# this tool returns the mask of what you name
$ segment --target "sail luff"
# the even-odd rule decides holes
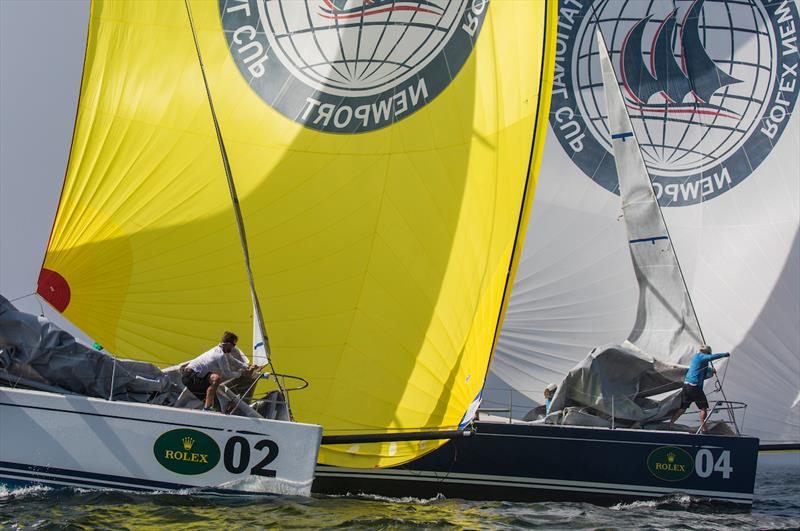
[[[628,339],[647,353],[662,359],[684,362],[704,340],[701,328],[661,210],[651,183],[632,124],[626,109],[601,32],[597,31],[597,39],[606,98],[609,127],[619,181],[623,213],[629,241],[629,248],[640,290],[636,321]]]
[[[481,392],[476,399],[479,403],[491,366],[492,358],[502,329],[502,325],[511,295],[511,290],[518,268],[530,217],[531,206],[533,201],[544,149],[544,142],[539,139],[545,135],[548,126],[555,62],[555,40],[549,32],[545,31],[542,36],[541,76],[538,89],[538,106],[540,110],[531,140],[529,163],[522,202],[520,206],[519,219],[512,249],[507,277],[490,351]],[[558,20],[558,0],[545,0],[547,17],[546,21],[547,27],[555,27]]]

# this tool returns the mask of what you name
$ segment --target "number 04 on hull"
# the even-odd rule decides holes
[[[159,491],[193,489],[212,492],[234,493],[309,495],[321,437],[321,426],[290,422],[230,416],[159,406],[109,401],[86,397],[0,387],[0,483],[13,487],[41,484],[57,487],[108,488],[142,491]]]

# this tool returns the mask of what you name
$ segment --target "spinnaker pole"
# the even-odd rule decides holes
[[[469,437],[476,433],[471,429],[463,429],[461,430],[421,431],[398,433],[370,434],[336,435],[323,435],[321,444],[325,445],[390,442],[409,441],[438,440],[446,440]]]

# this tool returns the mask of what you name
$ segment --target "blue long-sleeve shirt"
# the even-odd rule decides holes
[[[689,369],[685,377],[684,383],[695,385],[702,388],[704,379],[709,378],[713,374],[708,366],[709,362],[720,358],[729,357],[730,353],[705,354],[698,351],[693,358]]]

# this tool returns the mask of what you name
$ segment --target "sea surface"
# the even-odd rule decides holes
[[[606,507],[583,503],[531,503],[479,502],[440,498],[433,499],[362,497],[341,497],[213,498],[175,494],[136,494],[107,491],[57,490],[36,487],[12,491],[0,490],[0,526],[4,529],[209,529],[270,528],[293,529],[507,529],[528,528],[553,529],[800,529],[800,467],[760,462],[755,489],[755,502],[751,510],[740,510],[714,505],[685,496],[676,496],[659,501],[637,502]]]

